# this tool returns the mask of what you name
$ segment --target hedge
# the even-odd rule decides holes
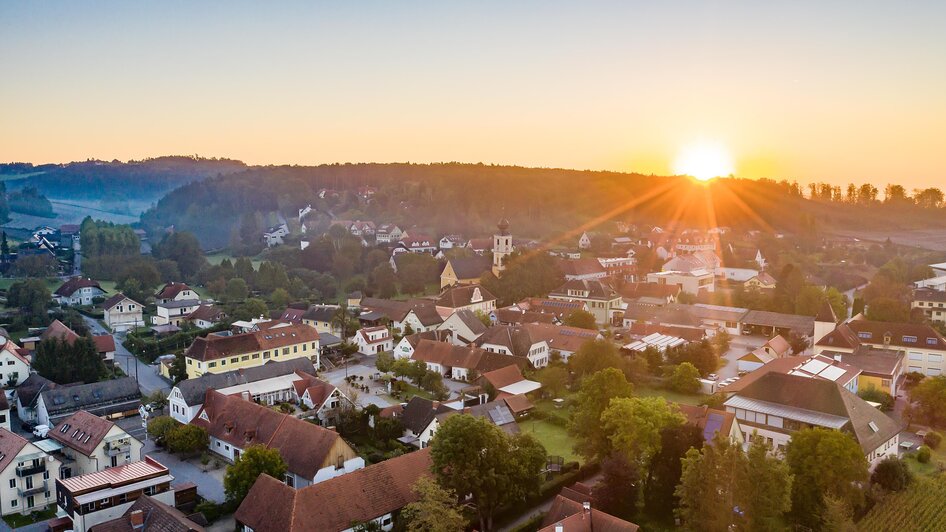
[[[199,336],[205,336],[209,333],[228,329],[228,324],[219,324],[206,329],[198,329],[187,331],[182,331],[162,338],[144,337],[140,333],[132,332],[127,334],[124,344],[129,351],[152,363],[160,355],[186,348]]]

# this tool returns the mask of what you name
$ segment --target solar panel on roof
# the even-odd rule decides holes
[[[704,440],[708,441],[712,440],[716,432],[720,430],[724,422],[724,418],[721,414],[715,413],[710,413],[707,418],[703,433]]]
[[[494,424],[498,426],[510,423],[514,421],[510,411],[497,406],[489,411],[489,415]]]
[[[845,374],[845,370],[839,367],[835,366],[830,366],[825,369],[819,373],[819,376],[831,381],[835,381],[843,375]]]
[[[800,370],[813,374],[817,374],[830,365],[818,360],[812,359],[801,366]]]

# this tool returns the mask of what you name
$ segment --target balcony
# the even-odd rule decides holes
[[[18,466],[16,469],[16,475],[20,477],[26,477],[46,471],[46,462],[42,461],[37,465],[29,464],[31,465]]]
[[[31,495],[33,495],[47,491],[47,481],[43,480],[41,483],[35,484],[34,482],[34,488],[18,487],[18,492],[20,496],[25,497]]]
[[[129,442],[123,443],[110,443],[105,446],[105,452],[107,456],[111,457],[129,453],[131,446]]]

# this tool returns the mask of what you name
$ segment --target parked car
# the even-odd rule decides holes
[[[45,438],[51,428],[47,425],[38,425],[33,429],[32,433],[36,436],[40,438]]]
[[[707,376],[707,379],[713,381],[717,381],[719,378],[718,374],[712,373]]]

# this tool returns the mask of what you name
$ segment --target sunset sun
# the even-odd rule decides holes
[[[674,173],[680,175],[687,175],[701,181],[707,181],[715,177],[731,175],[734,171],[734,165],[726,147],[718,143],[703,142],[689,145],[680,150],[674,163]]]

